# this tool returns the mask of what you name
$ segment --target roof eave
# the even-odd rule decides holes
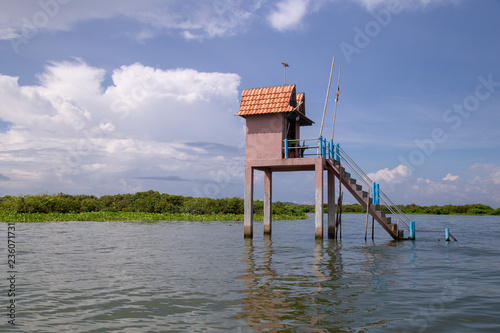
[[[316,122],[313,121],[307,117],[296,109],[292,111],[291,111],[287,117],[290,118],[299,117],[299,125],[302,126],[310,126]]]

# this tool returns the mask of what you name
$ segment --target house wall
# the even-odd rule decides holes
[[[295,131],[296,137],[290,139],[298,139],[299,141],[298,145],[300,146],[301,145],[300,140],[300,126],[298,122],[295,122]],[[294,149],[295,153],[295,156],[300,156],[300,149]]]
[[[246,117],[246,160],[261,159],[277,159],[282,158],[282,150],[285,131],[285,123],[284,114],[278,113],[272,114],[252,115]]]

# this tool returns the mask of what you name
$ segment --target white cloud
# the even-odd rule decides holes
[[[12,123],[9,129],[0,134],[0,171],[3,191],[8,191],[12,194],[41,192],[86,192],[90,193],[123,192],[141,187],[152,188],[136,179],[140,176],[165,176],[165,170],[174,170],[184,179],[204,179],[208,171],[218,167],[222,171],[229,160],[240,155],[235,146],[244,140],[240,119],[233,116],[237,111],[239,76],[231,73],[205,73],[190,69],[178,69],[164,70],[145,66],[138,63],[116,69],[112,74],[113,85],[102,87],[105,71],[90,66],[80,59],[69,62],[52,62],[38,78],[39,84],[28,86],[19,86],[18,78],[0,75],[0,120]],[[221,149],[233,150],[223,159],[218,158]],[[202,149],[202,143],[213,142],[215,149]],[[194,195],[189,188],[185,188],[185,195]],[[205,161],[201,164],[199,156],[204,156]]]
[[[460,0],[398,0],[351,0],[361,5],[370,11],[376,10],[382,7],[388,7],[406,9],[412,9],[412,10],[425,8],[432,5],[436,5],[445,4],[449,3],[454,4],[460,3]]]
[[[500,182],[500,166],[493,164],[475,164],[470,167],[470,177],[462,177],[448,173],[441,179],[437,181],[426,178],[421,178],[414,179],[410,169],[404,165],[400,165],[392,169],[385,168],[374,173],[369,173],[368,176],[374,181],[380,184],[381,189],[390,199],[396,203],[413,203],[421,205],[440,205],[453,204],[458,205],[465,204],[480,203],[489,205],[495,208],[500,207],[500,189],[498,185]]]
[[[213,37],[231,35],[243,28],[261,6],[261,0],[247,1],[199,1],[188,3],[182,0],[145,0],[141,1],[131,0],[113,0],[101,1],[95,0],[73,1],[47,0],[45,1],[13,1],[3,4],[0,14],[0,39],[31,39],[39,33],[46,31],[63,31],[72,29],[77,23],[97,19],[107,19],[115,17],[125,17],[143,24],[144,28],[134,33],[136,39],[143,40],[154,37],[157,33],[167,30],[176,31],[187,38],[194,36]]]
[[[97,0],[75,1],[46,0],[42,1],[12,1],[3,4],[0,14],[0,40],[11,40],[15,51],[19,50],[20,46],[41,33],[49,31],[67,31],[72,29],[79,23],[92,20],[102,20],[120,17],[139,22],[142,26],[132,31],[125,31],[123,35],[131,37],[140,42],[153,38],[160,34],[173,32],[189,40],[199,40],[233,35],[243,31],[260,16],[264,16],[272,28],[282,32],[301,28],[308,14],[315,12],[328,5],[337,7],[339,0],[281,0],[272,7],[270,14],[260,14],[259,10],[269,9],[269,6],[263,6],[264,0],[243,1],[239,0],[224,0],[187,2],[183,0],[145,0],[141,1],[131,0],[113,0],[101,1]],[[460,0],[388,0],[350,0],[371,11],[384,7],[399,9],[420,9],[439,4],[459,3]]]
[[[476,163],[471,166],[471,170],[474,174],[479,175],[481,175],[489,181],[496,185],[500,184],[500,166],[497,166],[493,164],[488,164]],[[477,180],[482,178],[477,178],[480,176],[476,176]]]
[[[453,175],[450,173],[449,173],[441,180],[446,181],[451,181],[451,182],[455,181],[459,179],[459,176]]]
[[[292,30],[297,30],[302,28],[307,15],[317,11],[327,5],[338,6],[338,0],[281,0],[275,6],[267,18],[271,27],[281,32]],[[461,0],[438,0],[434,1],[426,0],[350,0],[360,5],[370,12],[382,8],[387,8],[394,12],[398,12],[402,10],[413,10],[424,9],[432,5],[445,4],[449,3],[456,4]]]
[[[276,4],[277,9],[270,13],[268,18],[270,23],[272,27],[280,31],[292,30],[300,28],[303,20],[307,13],[309,5],[310,0],[284,0]]]
[[[411,171],[406,165],[400,165],[391,170],[387,168],[380,170],[375,173],[369,173],[368,176],[374,181],[378,183],[394,184],[398,184],[406,182],[410,179],[412,175]]]
[[[466,193],[459,189],[466,184],[460,181],[443,180],[435,182],[428,179],[418,178],[412,186],[411,188],[414,196],[420,200],[425,199],[426,205],[434,205],[455,204],[458,202],[469,203],[471,202],[463,202],[468,200]]]

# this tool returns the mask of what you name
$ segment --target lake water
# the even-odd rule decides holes
[[[375,225],[375,240],[364,241],[365,215],[344,214],[343,219],[343,237],[342,241],[314,240],[314,219],[295,221],[274,221],[272,238],[262,236],[262,222],[256,222],[253,240],[243,238],[243,222],[73,222],[16,224],[16,328],[8,324],[9,288],[7,257],[7,224],[0,224],[2,258],[0,265],[2,274],[0,331],[45,332],[357,332],[500,332],[500,217],[450,216],[410,216],[417,222],[417,229],[443,229],[448,226],[459,242],[444,242],[444,233],[417,233],[417,241],[393,242],[380,226]]]

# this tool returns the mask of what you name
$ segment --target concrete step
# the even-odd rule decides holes
[[[329,167],[334,169],[335,174],[339,175],[340,181],[346,188],[363,207],[366,207],[368,201],[370,202],[369,209],[370,213],[377,221],[394,239],[398,239],[398,235],[402,235],[398,227],[398,223],[392,223],[391,217],[386,216],[386,212],[380,210],[381,206],[371,204],[373,198],[370,198],[370,191],[363,191],[363,181],[361,184],[357,184],[357,180],[351,177],[350,173],[346,171],[344,165],[348,168],[350,167],[349,163],[342,163],[333,159],[328,159]]]
[[[351,187],[357,191],[361,191],[362,190],[362,186],[357,184],[351,184]]]
[[[400,239],[404,239],[404,230],[398,230],[398,238]]]

